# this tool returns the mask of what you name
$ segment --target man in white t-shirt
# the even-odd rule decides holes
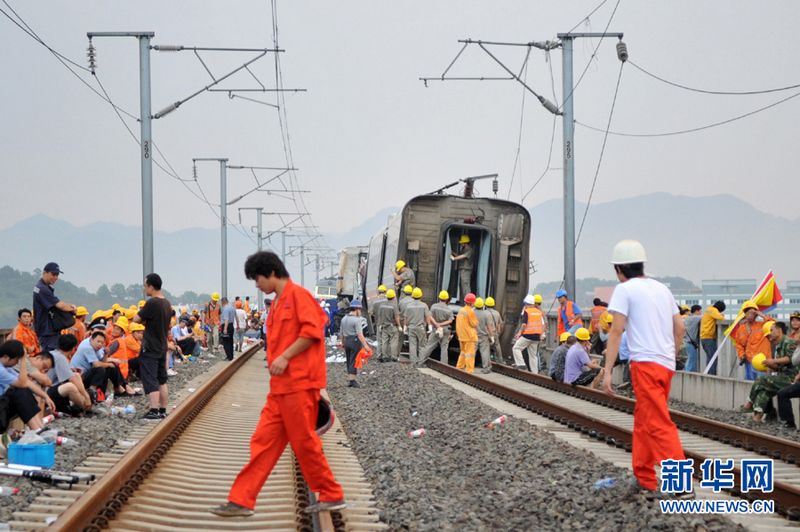
[[[674,372],[676,355],[684,335],[684,324],[673,296],[665,285],[644,275],[645,251],[641,243],[631,240],[622,240],[613,249],[612,263],[620,283],[614,290],[608,309],[614,316],[606,351],[604,389],[607,394],[614,395],[611,382],[612,372],[619,350],[622,333],[625,332],[630,354],[630,370],[635,396],[632,466],[639,485],[650,492],[657,492],[659,485],[654,468],[667,459],[681,460],[685,459],[677,428],[670,418],[667,401]]]
[[[235,313],[235,322],[234,326],[235,334],[235,350],[241,352],[243,349],[243,339],[248,326],[247,314],[242,307],[241,301],[237,301]]]

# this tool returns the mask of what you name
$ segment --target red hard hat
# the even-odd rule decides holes
[[[465,297],[464,299],[465,303],[474,304],[476,300],[476,295],[473,293],[468,293]]]
[[[318,412],[315,427],[316,432],[320,437],[331,428],[335,418],[335,414],[332,406],[330,402],[321,396],[318,403]]]

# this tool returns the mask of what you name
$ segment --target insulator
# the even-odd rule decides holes
[[[621,40],[616,44],[617,55],[619,60],[623,62],[627,61],[629,56],[628,55],[627,45]]]
[[[495,195],[496,196],[499,190],[499,184],[497,179],[493,179],[492,184],[492,190]]]
[[[192,172],[193,174],[193,178],[196,182],[197,178],[197,169],[196,164],[193,164]]]

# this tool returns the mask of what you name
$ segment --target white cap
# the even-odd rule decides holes
[[[611,263],[615,265],[620,265],[638,263],[642,263],[647,261],[645,250],[642,244],[635,240],[622,240],[615,245],[612,255]]]
[[[534,305],[535,303],[535,299],[533,295],[528,295],[524,298],[523,303],[523,304],[528,305]]]

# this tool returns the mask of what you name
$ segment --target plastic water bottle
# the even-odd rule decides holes
[[[19,488],[4,486],[0,486],[0,497],[6,497],[10,496],[15,495],[19,492]]]
[[[501,415],[501,416],[493,420],[485,425],[486,428],[493,428],[496,426],[504,424],[507,420],[507,416],[505,415]]]
[[[62,436],[60,436],[56,438],[56,444],[60,446],[67,447],[72,447],[77,446],[77,442],[74,439]]]
[[[107,406],[111,406],[114,400],[114,392],[112,391],[106,398],[106,400],[104,401]]]
[[[413,438],[417,438],[421,437],[426,434],[426,430],[423,428],[421,428],[416,430],[408,432],[409,437]]]
[[[136,409],[134,405],[130,404],[124,408],[124,413],[127,417],[131,417],[135,416],[136,412]]]
[[[55,419],[55,415],[51,414],[50,415],[44,416],[42,419],[42,424],[45,425],[49,424],[50,423]]]
[[[599,480],[594,483],[593,488],[596,490],[609,489],[616,485],[618,479],[611,477]]]

